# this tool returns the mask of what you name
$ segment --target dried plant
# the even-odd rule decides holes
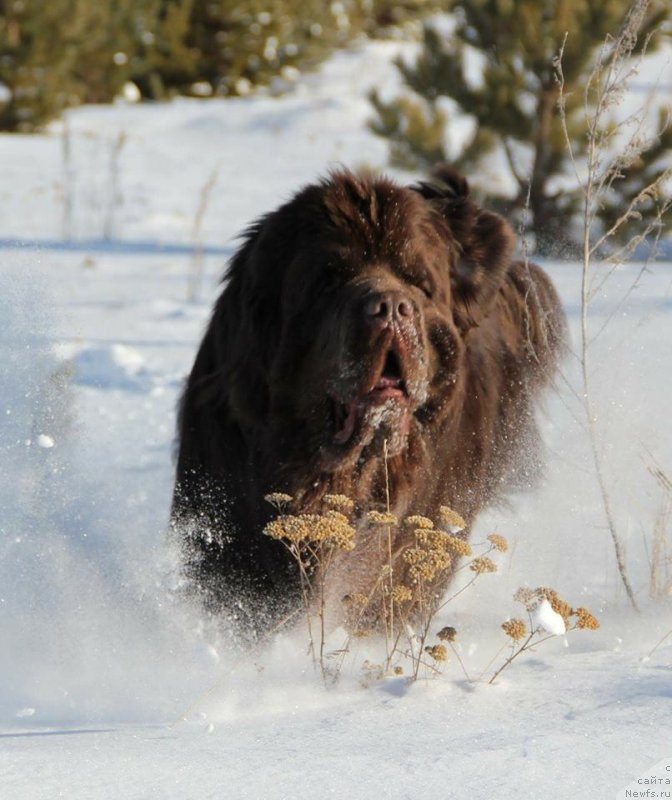
[[[77,204],[78,192],[83,195],[85,207],[96,214],[95,224],[98,225],[98,211],[102,211],[101,232],[103,240],[110,241],[117,233],[117,213],[122,202],[122,196],[120,188],[121,178],[121,160],[122,152],[128,140],[128,136],[125,131],[119,131],[115,137],[110,139],[104,138],[91,131],[82,131],[74,132],[67,117],[63,121],[61,136],[62,180],[60,185],[62,202],[62,239],[69,242],[75,234],[75,212],[82,203]],[[109,149],[107,180],[104,186],[93,180],[96,171],[85,169],[80,177],[77,168],[77,163],[88,150],[88,159],[98,162],[100,158],[99,152],[101,148]]]
[[[204,271],[204,247],[202,239],[202,227],[204,218],[210,202],[213,190],[218,180],[220,167],[216,166],[201,189],[198,206],[195,214],[192,234],[193,246],[188,291],[188,301],[193,302],[197,299]]]
[[[668,638],[672,637],[672,629],[668,630],[663,636],[655,645],[649,652],[646,657],[646,659],[650,658],[659,647],[661,647]]]
[[[325,603],[325,583],[336,552],[354,550],[356,533],[348,517],[353,505],[349,498],[341,495],[326,495],[323,501],[324,509],[321,513],[284,514],[293,499],[289,494],[271,493],[264,498],[281,513],[278,517],[267,524],[263,530],[264,534],[283,543],[288,549],[299,569],[301,592],[308,629],[311,651],[314,661],[319,667],[325,682],[330,675],[326,660],[325,646],[326,632]],[[314,631],[314,617],[317,617],[318,632]]]
[[[605,210],[629,176],[629,168],[652,154],[662,155],[665,150],[663,144],[670,136],[670,115],[660,115],[658,129],[648,138],[644,133],[648,109],[645,105],[621,121],[614,119],[614,112],[621,102],[646,53],[648,40],[640,41],[643,24],[650,6],[650,0],[635,0],[618,35],[605,39],[585,84],[583,112],[587,139],[585,162],[575,158],[566,112],[567,102],[563,69],[563,57],[567,37],[554,64],[559,90],[559,108],[566,145],[582,195],[582,237],[581,336],[579,358],[582,377],[582,396],[592,456],[602,504],[613,546],[620,577],[632,607],[638,607],[627,569],[624,549],[606,478],[591,378],[590,346],[613,318],[613,314],[594,336],[590,330],[590,305],[615,269],[632,255],[639,246],[652,239],[656,241],[664,229],[663,220],[672,208],[672,198],[669,187],[672,177],[672,168],[651,165],[650,180],[630,198],[609,223],[601,225]],[[646,268],[645,264],[627,294],[633,289]]]
[[[466,523],[458,513],[446,506],[441,506],[437,523],[427,516],[411,515],[400,522],[388,512],[370,512],[366,515],[367,523],[384,527],[390,543],[389,563],[385,564],[377,584],[369,595],[349,594],[345,599],[351,611],[350,625],[351,635],[362,635],[361,623],[374,600],[376,591],[382,586],[386,648],[383,674],[400,674],[407,663],[410,667],[409,680],[417,680],[421,674],[434,675],[440,673],[449,656],[449,649],[454,654],[468,680],[469,676],[454,645],[457,633],[453,627],[443,627],[437,634],[438,642],[430,643],[431,631],[437,615],[456,597],[474,584],[482,574],[496,571],[496,565],[489,556],[497,551],[502,552],[509,548],[505,537],[495,533],[476,546],[481,552],[476,557],[463,534]],[[453,574],[467,568],[474,574],[463,587],[443,601],[436,587],[447,574]],[[412,530],[412,542],[393,554],[394,526]],[[458,568],[457,562],[463,556],[473,558]],[[350,641],[346,641],[340,653],[348,653]]]
[[[410,680],[417,680],[421,674],[434,675],[440,672],[452,651],[468,677],[454,644],[457,633],[453,627],[444,627],[437,633],[437,641],[431,642],[431,631],[438,613],[483,575],[498,570],[491,556],[508,550],[507,538],[494,533],[473,548],[466,539],[464,518],[447,506],[441,506],[436,519],[416,514],[401,520],[390,510],[389,482],[386,474],[386,511],[365,510],[357,523],[351,518],[354,503],[344,495],[326,495],[322,500],[322,513],[286,513],[294,498],[276,492],[265,497],[280,514],[265,526],[264,533],[283,542],[298,565],[303,603],[312,655],[325,680],[338,677],[353,640],[369,635],[376,626],[381,626],[385,639],[385,659],[381,665],[382,675],[403,673],[405,664],[410,666]],[[347,637],[343,645],[330,654],[325,651],[327,616],[325,589],[336,553],[349,553],[358,558],[356,524],[361,524],[374,533],[378,530],[387,558],[368,593],[353,591],[342,597]],[[447,599],[443,599],[437,587],[445,584],[447,577],[465,569],[473,573],[466,584]],[[367,667],[365,683],[370,683],[373,671]],[[461,557],[469,560],[458,566]]]
[[[62,224],[62,237],[65,242],[70,241],[73,230],[73,207],[74,199],[75,171],[72,154],[72,133],[68,117],[66,115],[63,122],[61,140],[61,151],[63,172],[62,187],[62,199],[63,203]]]
[[[651,550],[649,554],[650,584],[650,594],[653,599],[660,599],[672,596],[672,540],[670,536],[670,522],[672,518],[672,482],[666,473],[651,456],[652,463],[648,466],[648,470],[658,484],[662,492],[662,499],[654,521]]]
[[[120,159],[123,148],[127,140],[126,134],[122,129],[112,143],[110,153],[108,183],[106,202],[106,208],[103,226],[103,238],[106,242],[112,239],[115,232],[115,222],[116,212],[121,202],[120,183]]]
[[[467,680],[471,679],[454,644],[457,638],[457,630],[451,626],[445,626],[436,633],[437,643],[429,643],[432,628],[438,615],[457,597],[472,586],[483,574],[497,572],[497,566],[490,556],[496,552],[503,552],[509,547],[505,537],[493,533],[484,541],[473,546],[461,535],[465,522],[453,509],[443,506],[440,510],[440,523],[451,532],[427,524],[415,529],[416,544],[405,551],[404,558],[410,563],[409,578],[414,604],[407,607],[401,606],[398,613],[405,625],[406,639],[405,648],[398,646],[396,651],[404,658],[411,660],[413,680],[419,677],[421,667],[428,668],[431,674],[441,672],[441,665],[448,660],[448,648],[453,653]],[[444,599],[436,595],[434,581],[438,573],[446,571],[456,574],[465,569],[473,573],[470,579],[459,589]],[[471,559],[458,566],[457,562],[461,556]],[[405,523],[417,524],[417,518],[408,518]],[[474,547],[479,552],[474,556]]]
[[[524,605],[527,616],[527,622],[523,619],[514,617],[507,620],[500,626],[509,639],[510,654],[488,681],[489,685],[522,654],[555,637],[576,630],[595,630],[599,628],[599,623],[596,617],[585,607],[574,608],[568,603],[553,589],[546,587],[531,589],[522,586],[514,595],[514,600]]]

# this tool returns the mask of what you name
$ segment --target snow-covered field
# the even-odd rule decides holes
[[[365,131],[367,87],[395,80],[388,60],[399,45],[381,44],[337,56],[286,96],[79,109],[69,115],[69,158],[61,125],[42,137],[0,136],[0,798],[10,800],[120,798],[487,798],[610,798],[662,759],[672,759],[672,636],[649,659],[645,656],[672,626],[672,598],[649,599],[649,563],[654,525],[665,497],[647,468],[657,463],[671,475],[672,267],[656,262],[635,284],[641,265],[625,266],[605,283],[591,314],[595,334],[592,359],[601,444],[641,614],[632,613],[621,590],[575,395],[579,367],[571,355],[542,413],[548,464],[539,488],[481,516],[475,540],[496,529],[514,544],[499,569],[451,604],[441,623],[457,627],[459,652],[470,676],[492,675],[491,661],[506,642],[499,624],[520,611],[510,597],[521,584],[553,586],[574,605],[585,605],[600,615],[601,630],[558,637],[516,661],[495,684],[468,683],[454,658],[440,678],[409,685],[397,677],[361,687],[362,663],[375,646],[366,640],[356,646],[336,687],[326,690],[311,667],[302,633],[281,636],[264,650],[241,657],[235,643],[213,635],[194,610],[182,607],[172,596],[175,562],[166,535],[175,403],[237,234],[251,220],[336,163],[384,168],[387,147]],[[580,276],[577,264],[549,263],[577,342]],[[203,243],[204,272],[190,301],[194,237]],[[114,148],[123,132],[114,189]]]

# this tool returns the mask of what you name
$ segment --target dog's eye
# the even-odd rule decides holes
[[[432,299],[434,291],[434,288],[430,281],[426,280],[421,280],[417,285],[419,289],[423,292],[428,299]]]

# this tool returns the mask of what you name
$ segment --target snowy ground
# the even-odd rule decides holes
[[[352,655],[336,688],[326,691],[312,671],[301,635],[281,637],[269,648],[239,660],[234,643],[212,637],[194,611],[180,607],[171,596],[173,558],[166,540],[175,400],[217,290],[217,280],[242,226],[336,163],[384,168],[386,146],[365,131],[367,86],[392,80],[388,58],[397,45],[377,45],[362,53],[342,53],[286,97],[82,109],[69,115],[71,156],[65,161],[62,127],[40,137],[0,137],[2,180],[0,187],[0,626],[0,797],[15,800],[46,798],[372,798],[610,797],[662,759],[672,758],[672,640],[644,658],[672,625],[672,599],[650,600],[648,555],[663,494],[646,468],[655,461],[672,474],[669,410],[672,382],[669,335],[672,318],[672,268],[656,262],[629,294],[640,265],[624,267],[606,283],[593,309],[593,331],[611,320],[594,344],[592,359],[602,445],[641,615],[628,611],[602,518],[577,401],[564,381],[550,395],[543,415],[548,467],[538,490],[482,516],[475,537],[497,529],[515,544],[500,570],[458,598],[442,623],[456,625],[461,657],[470,675],[479,677],[505,641],[498,625],[517,609],[510,597],[520,584],[551,585],[576,605],[586,605],[600,615],[602,629],[557,638],[515,663],[494,686],[468,683],[454,662],[442,678],[409,686],[396,678],[361,688],[361,665],[372,645],[364,641]],[[562,294],[576,343],[580,278],[576,264],[546,264]],[[198,236],[204,244],[204,271],[195,300],[188,300],[197,212],[207,181],[215,175]],[[116,190],[111,167],[115,142],[123,131]],[[568,384],[577,386],[577,364],[571,356],[564,367]]]

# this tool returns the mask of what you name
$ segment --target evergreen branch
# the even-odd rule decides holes
[[[629,204],[625,212],[623,212],[613,225],[599,238],[595,244],[590,247],[589,254],[594,255],[605,242],[614,237],[621,227],[634,218],[640,218],[641,215],[638,208],[646,199],[655,199],[658,191],[664,183],[672,178],[672,167],[667,169],[654,180],[639,191]],[[671,201],[667,201],[664,205],[665,210],[670,207]]]

